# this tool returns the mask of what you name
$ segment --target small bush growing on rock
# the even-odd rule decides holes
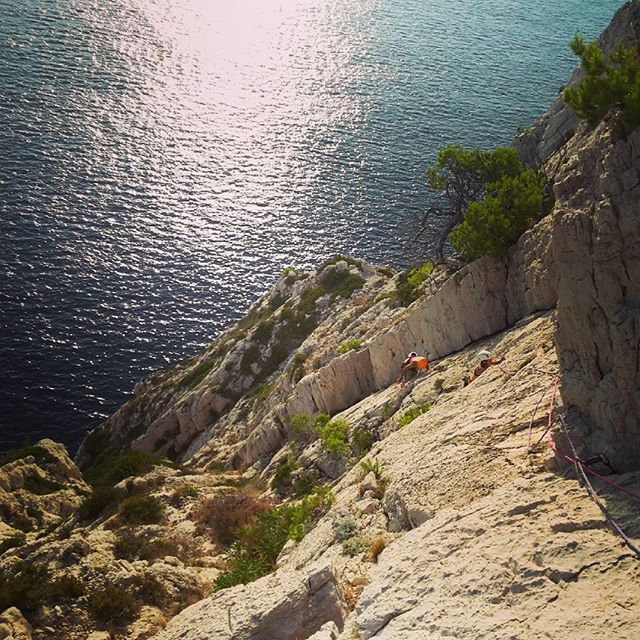
[[[388,402],[384,404],[382,411],[382,416],[385,421],[392,417],[398,409],[392,405],[392,404]]]
[[[114,557],[131,561],[140,560],[152,560],[172,554],[172,547],[164,540],[156,537],[152,537],[142,534],[139,535],[127,528],[119,530],[117,539],[113,549]]]
[[[20,546],[25,543],[26,538],[25,534],[21,532],[4,540],[0,544],[0,556],[8,550],[16,547]]]
[[[251,524],[259,513],[266,511],[271,506],[267,501],[259,499],[249,491],[225,491],[225,492],[204,500],[197,506],[192,515],[200,532],[207,531],[211,534],[214,540],[225,546],[229,545],[235,540],[239,530]]]
[[[271,393],[274,387],[274,383],[264,383],[257,387],[253,393],[255,398],[255,402],[259,405],[265,402]]]
[[[166,588],[156,576],[148,574],[137,574],[132,579],[130,585],[139,600],[146,604],[150,604],[159,608],[165,608],[171,601],[171,597]]]
[[[402,414],[398,421],[398,427],[403,427],[409,424],[419,416],[425,413],[430,410],[431,404],[427,402],[423,402],[417,406],[411,408]]]
[[[334,533],[337,541],[342,542],[350,538],[355,534],[357,527],[355,520],[350,516],[346,516],[341,518],[334,523]]]
[[[250,345],[244,353],[241,360],[240,365],[240,369],[243,375],[252,375],[253,371],[252,366],[253,364],[258,362],[260,358],[261,353],[261,349],[255,345]]]
[[[353,450],[354,454],[357,459],[361,458],[370,451],[376,439],[374,435],[370,430],[363,427],[356,427],[351,433],[351,447]]]
[[[361,536],[354,536],[343,542],[342,547],[344,553],[352,557],[359,554],[363,553],[369,549],[369,543],[367,539]]]
[[[194,498],[198,496],[199,492],[197,488],[190,484],[183,484],[174,490],[169,499],[170,503],[174,506],[178,506],[187,498]]]
[[[257,326],[253,334],[254,339],[261,343],[266,343],[270,340],[272,333],[274,325],[274,320],[262,320]]]
[[[296,352],[293,359],[291,364],[290,379],[295,385],[304,377],[305,373],[304,363],[306,358],[301,352]]]
[[[346,420],[340,419],[331,421],[319,429],[322,446],[325,451],[336,456],[345,456],[349,449],[348,437],[350,426]]]
[[[22,561],[19,564],[4,568],[0,571],[0,612],[14,605],[24,611],[33,611],[40,605],[43,598],[43,588],[49,577],[46,569],[42,565],[29,563]]]
[[[321,283],[331,295],[332,301],[339,297],[347,299],[357,290],[361,289],[365,285],[365,280],[359,275],[347,271],[343,272],[339,272],[335,270],[329,270],[322,276]]]
[[[118,504],[125,494],[123,490],[110,486],[98,487],[94,489],[93,493],[84,499],[79,508],[79,516],[82,521],[89,522],[94,520],[110,507],[114,508]]]
[[[124,522],[140,524],[153,524],[159,522],[163,517],[165,512],[165,508],[161,501],[155,496],[151,495],[134,495],[122,501],[118,512],[120,517]]]
[[[366,459],[360,463],[360,466],[366,475],[372,472],[378,481],[382,479],[384,475],[383,467],[382,466],[377,459],[372,460]]]
[[[24,478],[24,488],[28,491],[36,495],[48,495],[57,492],[64,488],[64,485],[56,481],[51,480],[35,471]]]
[[[640,61],[635,47],[627,49],[621,46],[612,53],[607,61],[604,53],[595,42],[588,44],[578,34],[571,42],[571,49],[581,60],[581,65],[587,76],[576,86],[565,89],[564,94],[565,101],[576,110],[578,117],[586,120],[590,127],[594,128],[614,105],[621,106],[620,125],[624,136],[640,125]]]
[[[419,298],[423,291],[423,284],[432,273],[434,266],[432,262],[426,262],[424,265],[402,272],[398,278],[398,282],[395,292],[395,297],[402,306],[407,306]]]
[[[383,536],[378,536],[370,541],[368,553],[368,559],[372,562],[376,563],[379,556],[386,547],[389,541]]]
[[[316,490],[316,478],[310,474],[304,474],[300,476],[293,482],[291,494],[294,498],[302,498],[311,494]]]
[[[25,457],[33,456],[36,464],[40,465],[55,462],[56,458],[45,448],[37,445],[26,445],[26,446],[8,451],[0,456],[0,467],[17,460],[27,458]]]
[[[299,541],[305,536],[305,526],[321,516],[331,505],[331,494],[321,492],[314,496],[310,496],[295,504],[284,504],[258,514],[253,523],[239,531],[238,539],[227,554],[228,568],[218,576],[214,584],[215,591],[239,584],[244,584],[267,574],[275,568],[277,559],[288,539]]]
[[[0,571],[0,612],[14,605],[23,611],[33,611],[43,604],[69,598],[76,598],[81,596],[86,592],[83,583],[74,576],[68,574],[52,579],[44,565],[22,561],[17,564],[4,568]]]
[[[292,440],[305,444],[315,440],[318,436],[319,429],[325,426],[329,422],[330,418],[327,414],[320,413],[314,418],[306,414],[297,414],[290,417],[288,423],[289,430]]]
[[[352,350],[359,350],[362,344],[361,340],[354,338],[350,338],[341,343],[341,344],[336,350],[336,354],[340,355],[344,354]]]
[[[333,265],[341,261],[345,261],[348,265],[353,266],[360,268],[362,267],[362,260],[341,254],[337,254],[328,259],[319,267],[318,272],[322,272],[326,267]]]
[[[285,460],[281,460],[270,482],[270,486],[273,490],[282,494],[291,488],[291,473],[299,466],[292,455],[288,455]]]
[[[136,617],[139,608],[134,599],[127,590],[113,585],[107,585],[103,587],[95,590],[88,595],[88,603],[95,617],[103,622],[128,621]]]
[[[194,388],[204,380],[204,379],[220,361],[214,359],[210,359],[200,363],[192,368],[182,377],[178,383],[179,386],[183,387]]]
[[[144,475],[158,465],[173,466],[169,461],[149,453],[137,451],[131,451],[108,457],[98,464],[86,469],[83,474],[87,482],[95,487],[100,486],[112,486],[129,477]]]

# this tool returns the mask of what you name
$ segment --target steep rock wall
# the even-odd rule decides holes
[[[554,256],[558,264],[559,282],[558,324],[556,343],[562,367],[562,391],[565,401],[576,406],[588,417],[591,424],[590,438],[593,451],[605,451],[619,467],[638,467],[640,463],[640,443],[638,422],[640,414],[640,130],[636,130],[627,140],[612,141],[612,124],[604,121],[595,131],[577,137],[570,148],[570,156],[559,175],[556,188],[557,210],[553,233]]]

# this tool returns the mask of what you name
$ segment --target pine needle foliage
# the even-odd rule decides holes
[[[640,58],[636,49],[620,46],[607,58],[595,41],[587,44],[581,35],[576,35],[570,45],[573,52],[580,58],[582,68],[587,76],[576,86],[565,89],[564,94],[565,101],[574,108],[579,118],[585,119],[591,128],[595,128],[613,106],[618,105],[621,110],[619,121],[621,135],[627,135],[640,124]]]

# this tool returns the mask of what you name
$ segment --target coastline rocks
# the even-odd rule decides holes
[[[31,531],[38,530],[74,513],[85,495],[91,491],[83,479],[79,470],[69,457],[64,446],[45,438],[32,446],[20,450],[23,456],[0,467],[0,514],[5,525],[0,534],[4,539],[19,535],[21,531]]]

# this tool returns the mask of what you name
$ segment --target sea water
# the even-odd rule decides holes
[[[510,143],[517,126],[526,126],[550,104],[576,64],[567,44],[576,32],[595,38],[622,1],[544,0],[97,0],[0,0],[0,450],[48,435],[74,448],[84,434],[126,401],[137,378],[198,352],[266,290],[285,266],[312,268],[329,256],[347,252],[374,262],[404,266],[423,249],[411,244],[412,222],[430,202],[424,172],[441,146],[451,143],[489,148]]]

